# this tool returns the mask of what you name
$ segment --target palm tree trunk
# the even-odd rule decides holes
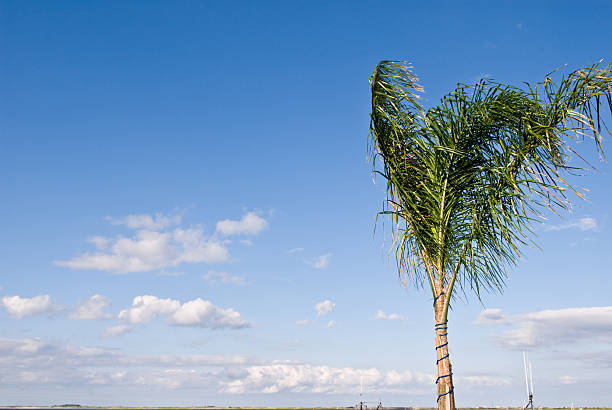
[[[450,296],[443,293],[436,298],[434,305],[435,321],[435,335],[437,374],[437,402],[439,410],[456,410],[452,374],[452,369],[449,356],[448,345],[447,319],[444,310],[444,300]]]

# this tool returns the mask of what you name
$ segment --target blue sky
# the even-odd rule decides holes
[[[0,244],[3,250],[0,265],[0,404],[49,404],[62,403],[154,405],[351,405],[358,401],[362,378],[365,400],[390,405],[430,406],[434,399],[433,316],[430,293],[401,285],[391,256],[389,232],[373,228],[385,194],[381,181],[374,185],[367,156],[370,73],[381,58],[412,61],[426,91],[426,105],[433,105],[459,82],[472,83],[485,76],[517,85],[541,81],[546,73],[567,63],[565,72],[611,58],[610,2],[471,2],[466,4],[390,2],[28,2],[0,2],[0,174]],[[612,334],[609,165],[591,156],[599,169],[576,182],[589,190],[586,201],[575,200],[573,211],[536,227],[540,249],[527,249],[523,260],[511,271],[504,295],[486,295],[481,303],[470,295],[454,303],[449,331],[458,406],[525,404],[521,349],[530,349],[538,406],[611,406],[606,383],[612,376]]]

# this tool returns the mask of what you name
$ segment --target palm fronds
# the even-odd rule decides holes
[[[601,68],[599,64],[573,72],[557,84],[548,76],[541,84],[523,89],[485,80],[473,85],[459,84],[455,90],[443,97],[440,105],[426,110],[419,101],[422,88],[408,63],[381,61],[371,77],[372,107],[370,131],[375,170],[387,180],[387,205],[381,212],[391,216],[397,236],[397,260],[400,273],[410,274],[417,282],[427,279],[435,295],[447,287],[451,292],[456,277],[463,288],[472,288],[479,297],[481,289],[501,289],[505,281],[507,264],[517,263],[522,245],[531,241],[531,223],[545,207],[555,209],[568,207],[566,192],[569,187],[561,174],[574,168],[567,163],[572,151],[568,144],[569,139],[592,137],[600,154],[602,131],[608,131],[600,111],[606,104],[612,113],[612,64]],[[376,169],[376,157],[382,158],[382,169]]]

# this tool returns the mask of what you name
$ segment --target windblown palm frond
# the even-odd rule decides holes
[[[472,288],[479,296],[481,288],[500,289],[504,284],[506,264],[516,262],[523,244],[530,241],[530,225],[544,207],[568,207],[566,191],[569,187],[561,175],[572,168],[567,161],[571,152],[567,140],[592,134],[599,150],[602,128],[607,130],[600,114],[600,107],[606,102],[612,113],[612,64],[600,69],[598,65],[573,72],[556,85],[548,76],[540,86],[522,89],[485,80],[473,85],[461,85],[443,98],[439,106],[425,110],[418,100],[422,89],[410,66],[400,62],[381,61],[370,79],[372,88],[371,143],[375,156],[383,157],[381,174],[387,179],[387,207],[382,212],[392,216],[397,235],[397,257],[400,273],[411,273],[418,282],[426,278],[431,284],[434,296],[450,285],[450,292],[458,274],[460,286]]]

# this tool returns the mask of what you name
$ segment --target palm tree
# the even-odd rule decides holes
[[[423,90],[408,64],[394,61],[380,61],[371,76],[372,106],[370,132],[374,171],[386,179],[387,196],[381,214],[391,216],[399,274],[412,278],[417,286],[428,283],[432,293],[435,324],[435,344],[437,371],[437,400],[439,409],[455,410],[453,379],[448,347],[448,312],[455,289],[473,290],[479,299],[482,290],[503,290],[507,268],[517,262],[523,244],[533,244],[531,223],[541,219],[543,209],[568,209],[567,192],[579,193],[566,183],[562,174],[580,169],[568,162],[575,153],[569,145],[572,140],[593,137],[599,155],[601,151],[602,126],[608,133],[599,109],[607,104],[612,112],[612,63],[601,68],[601,63],[573,72],[555,84],[549,74],[541,84],[522,89],[486,80],[470,85],[459,84],[456,89],[443,97],[440,105],[426,110],[418,100]]]

